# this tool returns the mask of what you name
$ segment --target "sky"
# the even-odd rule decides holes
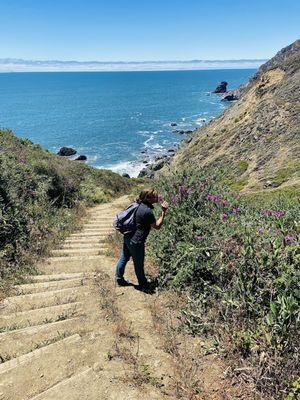
[[[0,58],[17,58],[37,60],[119,61],[168,60],[183,60],[204,59],[208,60],[237,59],[264,59],[272,57],[281,48],[300,38],[300,1],[292,0],[161,0],[6,0],[0,0]]]

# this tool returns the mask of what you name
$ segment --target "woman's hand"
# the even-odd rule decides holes
[[[165,201],[163,201],[163,203],[161,205],[162,211],[166,212],[165,211],[169,208],[169,203]]]

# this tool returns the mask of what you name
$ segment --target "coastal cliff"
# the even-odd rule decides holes
[[[261,66],[259,70],[246,86],[242,90],[241,98],[220,116],[196,131],[190,143],[184,144],[173,159],[170,165],[170,169],[175,169],[190,165],[196,165],[200,167],[220,167],[228,169],[228,183],[234,189],[247,192],[279,187],[299,186],[300,174],[300,143],[300,127],[300,39],[277,53],[277,55]]]

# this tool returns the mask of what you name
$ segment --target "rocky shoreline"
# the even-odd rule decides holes
[[[181,146],[182,143],[186,143],[191,142],[192,138],[191,136],[183,139],[176,145],[172,148],[168,149],[164,154],[156,156],[153,162],[149,162],[148,160],[141,161],[145,164],[145,168],[142,169],[139,174],[138,178],[148,177],[146,178],[154,179],[156,173],[162,169],[165,166],[169,164],[174,156]],[[192,135],[198,128],[194,129],[196,130],[180,131],[180,134],[185,134]],[[145,150],[143,150],[141,154],[146,154]],[[123,174],[124,176],[129,174]]]
[[[142,161],[146,166],[139,172],[138,178],[146,177],[152,179],[154,179],[155,176],[162,168],[171,163],[172,158],[174,157],[177,151],[181,148],[182,144],[189,143],[191,142],[194,133],[199,129],[201,129],[201,127],[192,130],[174,129],[173,133],[187,136],[179,142],[179,144],[169,149],[162,155],[155,157],[154,162],[150,162],[146,159]],[[235,101],[239,99],[246,85],[242,85],[236,89],[228,91],[227,88],[228,82],[223,81],[218,84],[216,88],[212,93],[216,94],[221,95],[221,101]],[[175,122],[171,122],[170,125],[171,128],[176,128],[178,124]],[[199,121],[205,124],[208,121],[204,118]],[[148,152],[142,149],[141,154],[145,154]],[[124,177],[129,177],[129,174],[123,174]]]

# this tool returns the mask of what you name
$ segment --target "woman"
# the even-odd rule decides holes
[[[161,206],[162,210],[160,217],[156,220],[153,211],[153,204],[158,203],[158,193],[153,189],[144,189],[136,200],[139,205],[135,213],[136,231],[124,234],[123,246],[120,258],[116,267],[116,281],[119,286],[126,286],[130,284],[124,278],[125,267],[130,258],[132,257],[134,265],[135,273],[137,277],[140,289],[147,288],[148,284],[144,271],[145,243],[151,228],[160,229],[163,223],[166,211],[169,207],[168,203],[164,201]]]

